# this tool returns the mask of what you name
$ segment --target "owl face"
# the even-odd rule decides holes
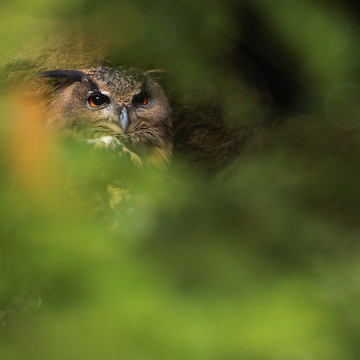
[[[162,88],[148,72],[135,69],[126,69],[121,67],[111,68],[97,68],[74,70],[56,70],[43,72],[41,76],[58,80],[58,85],[49,104],[45,124],[70,137],[91,141],[101,141],[125,144],[129,149],[141,154],[145,161],[152,162],[157,159],[161,163],[167,163],[171,157],[172,139],[171,108]]]

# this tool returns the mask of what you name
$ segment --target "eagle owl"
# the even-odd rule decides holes
[[[152,75],[153,73],[132,68],[127,69],[122,67],[99,67],[95,68],[74,70],[53,70],[42,72],[40,76],[58,80],[58,85],[49,104],[45,121],[46,125],[56,130],[67,137],[74,138],[92,144],[96,147],[105,147],[118,149],[120,154],[125,153],[130,156],[132,162],[141,167],[145,164],[151,167],[160,169],[166,167],[171,159],[172,147],[172,133],[171,110],[166,96],[162,88]]]
[[[162,88],[153,76],[153,72],[144,71],[132,68],[114,67],[99,67],[97,68],[70,70],[53,70],[42,72],[39,76],[56,80],[57,86],[48,104],[45,119],[45,125],[68,138],[75,139],[91,146],[111,149],[112,154],[116,154],[130,159],[133,164],[140,168],[147,167],[158,169],[166,168],[171,158],[172,150],[172,130],[171,111],[168,100]],[[127,183],[121,182],[119,178],[116,182],[110,183],[107,187],[108,199],[112,208],[116,208],[129,191]]]

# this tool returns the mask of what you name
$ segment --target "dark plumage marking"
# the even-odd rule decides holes
[[[72,82],[80,82],[86,79],[89,83],[93,91],[99,91],[98,85],[92,80],[90,76],[88,76],[81,71],[77,70],[49,70],[51,71],[46,71],[38,73],[38,76],[42,77],[46,77],[54,79],[71,81]]]
[[[43,77],[47,77],[57,79],[66,79],[76,81],[82,81],[84,77],[84,73],[80,71],[76,70],[49,70],[51,71],[46,71],[38,73],[38,76]]]

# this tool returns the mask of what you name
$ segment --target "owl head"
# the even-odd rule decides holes
[[[73,70],[54,70],[42,72],[40,76],[56,80],[57,85],[48,106],[45,124],[68,137],[86,140],[90,142],[104,139],[108,142],[124,144],[129,151],[135,152],[145,163],[155,167],[163,167],[170,161],[172,148],[172,133],[171,110],[166,96],[162,88],[150,72],[140,70],[132,68],[114,67],[110,68],[100,67],[96,68]]]

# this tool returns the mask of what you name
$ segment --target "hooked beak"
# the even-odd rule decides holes
[[[125,105],[123,105],[121,109],[121,113],[119,119],[120,125],[122,129],[124,132],[125,133],[130,123],[130,121],[127,109]]]

